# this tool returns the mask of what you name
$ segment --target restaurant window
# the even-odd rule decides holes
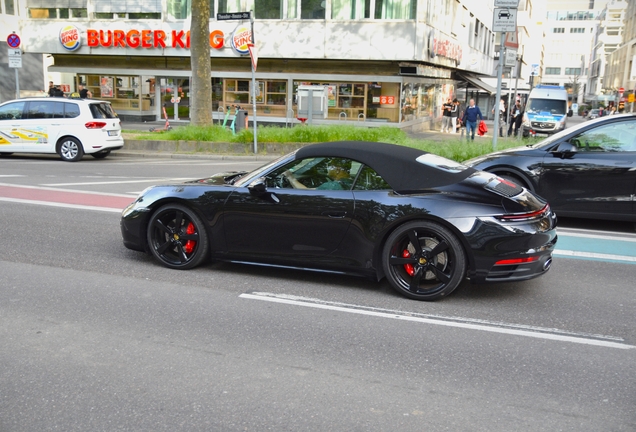
[[[177,19],[186,19],[190,16],[191,2],[190,0],[167,0],[167,13],[170,18]],[[210,0],[210,6],[211,16],[214,9],[214,0]]]
[[[283,0],[247,0],[245,10],[254,10],[254,18],[259,19],[283,19]]]
[[[218,0],[218,9],[217,13],[223,13],[240,12],[244,11],[242,9],[240,0]],[[212,11],[211,14],[212,16]]]

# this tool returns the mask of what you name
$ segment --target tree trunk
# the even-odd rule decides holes
[[[191,59],[192,81],[190,86],[191,96],[190,116],[191,124],[200,126],[212,124],[212,96],[210,51],[209,36],[210,4],[209,0],[191,0],[191,27],[190,34],[191,44],[190,49]]]

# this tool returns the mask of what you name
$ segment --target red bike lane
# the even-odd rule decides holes
[[[85,208],[97,210],[112,211],[121,210],[134,201],[135,197],[111,194],[80,191],[68,191],[50,188],[46,188],[29,186],[23,186],[0,184],[0,200],[5,201],[21,202],[44,205],[68,206],[74,208]]]

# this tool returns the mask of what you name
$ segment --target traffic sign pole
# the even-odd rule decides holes
[[[504,57],[504,46],[506,34],[507,33],[503,32],[501,34],[500,51],[499,55],[498,76],[496,96],[494,105],[495,111],[494,125],[493,136],[493,151],[497,150],[498,133],[499,129],[500,117],[499,107],[501,96],[502,77],[503,71]]]

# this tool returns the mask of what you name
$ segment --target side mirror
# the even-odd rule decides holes
[[[265,177],[260,177],[251,182],[248,186],[248,189],[252,195],[255,195],[260,196],[266,193],[267,192],[267,188],[265,182]]]
[[[563,142],[558,145],[558,147],[552,153],[561,157],[562,158],[570,157],[574,155],[574,153],[578,153],[578,148],[574,145],[569,142]]]

